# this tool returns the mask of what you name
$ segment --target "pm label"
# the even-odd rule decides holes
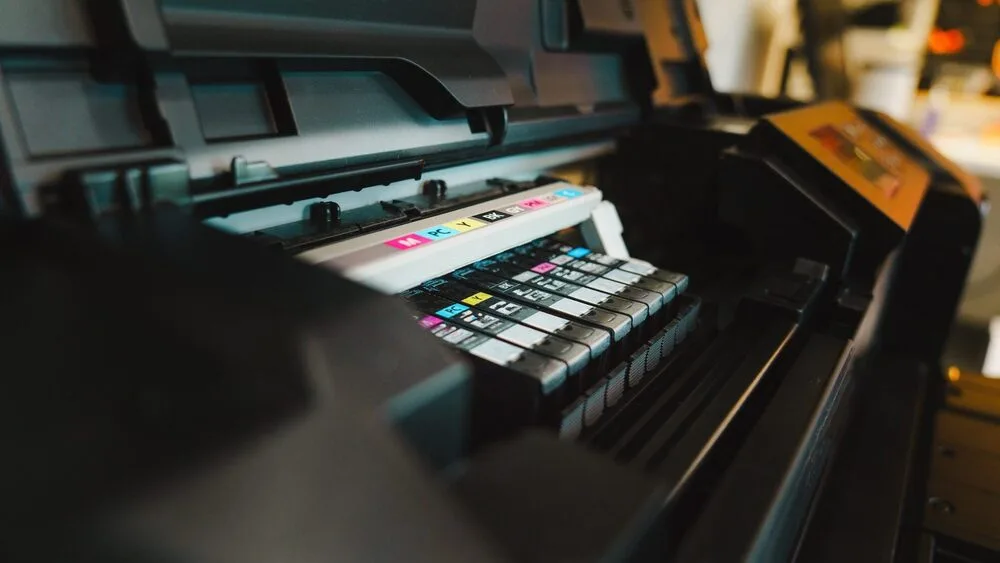
[[[530,269],[535,272],[540,274],[544,274],[548,272],[557,268],[557,266],[551,263],[547,262],[543,262]]]
[[[522,201],[518,203],[519,206],[531,210],[537,209],[548,206],[550,203],[539,198],[534,198]]]

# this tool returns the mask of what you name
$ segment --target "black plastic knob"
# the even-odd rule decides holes
[[[316,225],[327,225],[339,223],[341,216],[341,208],[339,204],[335,202],[324,201],[312,204],[309,208],[309,218],[310,222]]]
[[[447,184],[442,180],[429,180],[423,184],[422,189],[424,195],[437,198],[443,198],[447,191]]]

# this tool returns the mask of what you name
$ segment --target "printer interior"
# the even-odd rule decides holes
[[[358,2],[171,0],[0,2],[0,282],[5,339],[0,339],[0,398],[10,465],[1,472],[6,507],[0,549],[15,561],[493,561],[843,561],[917,549],[928,414],[944,392],[939,360],[979,235],[984,204],[978,184],[907,128],[884,115],[838,102],[811,104],[714,92],[704,61],[706,43],[694,1],[677,0],[386,0]]]

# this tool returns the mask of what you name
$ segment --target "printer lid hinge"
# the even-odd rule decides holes
[[[492,147],[501,145],[505,138],[508,126],[508,112],[506,107],[502,106],[472,109],[468,113],[468,118],[471,130],[476,133],[486,132],[489,138],[488,146]]]
[[[69,171],[64,177],[64,181],[46,192],[44,202],[46,213],[55,213],[77,218],[91,219],[110,214],[134,214],[151,211],[164,204],[187,209],[191,201],[189,168],[185,162],[170,160],[127,164],[117,167]]]

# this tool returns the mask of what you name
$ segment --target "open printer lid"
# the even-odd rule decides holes
[[[17,328],[4,364],[4,408],[10,456],[24,461],[2,472],[8,499],[1,552],[13,560],[57,560],[68,552],[98,560],[268,561],[281,552],[319,559],[335,552],[346,560],[506,561],[440,488],[397,427],[399,418],[432,426],[417,406],[428,396],[451,405],[444,416],[460,418],[467,373],[455,356],[418,331],[399,301],[199,223],[202,219],[417,178],[432,170],[500,156],[611,138],[643,121],[659,76],[675,79],[672,91],[690,93],[706,84],[690,51],[694,35],[684,30],[694,2],[559,0],[392,0],[224,2],[220,0],[0,0],[0,235],[18,243],[0,257],[6,326]],[[605,507],[603,518],[615,519],[654,496],[654,483],[624,482],[609,461],[586,478],[622,482],[625,493]],[[671,23],[662,61],[645,38],[648,23]],[[556,458],[588,455],[569,446],[556,451],[545,441],[525,446]],[[622,538],[572,537],[580,550]],[[380,342],[357,347],[358,334],[381,334]]]
[[[13,462],[0,469],[0,559],[13,561],[606,561],[648,548],[651,556],[689,530],[678,555],[752,550],[752,556],[795,549],[793,532],[803,520],[840,430],[854,419],[842,401],[855,326],[873,318],[884,350],[908,350],[882,382],[907,379],[903,400],[918,404],[923,364],[938,355],[978,235],[978,208],[920,176],[920,225],[888,268],[877,270],[903,235],[900,227],[875,231],[864,273],[919,281],[883,305],[869,299],[868,287],[829,295],[833,333],[799,329],[808,304],[835,281],[811,254],[792,269],[747,286],[746,323],[694,354],[680,386],[638,408],[620,431],[676,483],[701,489],[690,477],[713,464],[722,430],[751,420],[767,401],[766,423],[744,425],[755,441],[734,440],[721,496],[692,520],[679,511],[664,521],[664,500],[678,499],[666,483],[553,434],[531,432],[464,458],[474,376],[467,363],[418,327],[400,299],[347,280],[346,268],[335,272],[306,263],[321,251],[362,273],[369,248],[463,217],[481,216],[505,198],[558,196],[548,177],[452,180],[444,174],[552,152],[618,144],[611,164],[631,171],[631,162],[677,172],[667,183],[623,175],[600,186],[625,211],[621,225],[683,223],[701,228],[702,215],[687,210],[737,210],[732,222],[739,244],[772,236],[835,243],[842,251],[887,220],[854,196],[871,190],[844,185],[848,142],[811,147],[796,142],[818,127],[789,132],[745,116],[787,109],[779,102],[714,96],[702,56],[706,47],[694,0],[0,0],[0,438]],[[580,222],[603,197],[595,187],[573,191],[566,203],[411,251],[402,266],[431,261],[426,251],[466,263],[495,231],[541,220],[522,242]],[[240,216],[292,208],[293,221],[232,230],[252,236],[231,236],[211,227]],[[335,216],[319,239],[305,231],[304,208]],[[795,473],[746,471],[777,452]],[[679,244],[667,229],[648,229],[645,248]],[[910,450],[875,457],[881,467],[904,467]],[[926,323],[896,322],[884,311],[921,311]],[[857,455],[886,451],[882,434],[871,434]],[[891,415],[888,383],[867,405]],[[457,465],[475,479],[446,484],[438,476]],[[649,345],[626,351],[644,374]],[[784,517],[796,524],[778,534],[759,533]],[[412,276],[439,275],[457,264],[434,264]],[[713,197],[685,208],[679,191]],[[647,441],[647,415],[667,422]],[[814,483],[786,495],[788,476]],[[797,116],[810,121],[830,108],[807,107]],[[729,121],[726,104],[739,105],[740,119]],[[923,275],[925,263],[950,275]],[[718,543],[719,521],[732,541]]]
[[[51,210],[87,215],[171,200],[203,218],[414,178],[439,167],[580,140],[608,137],[638,123],[653,100],[663,103],[710,90],[700,55],[705,46],[694,2],[639,0],[464,0],[311,2],[303,0],[262,0],[234,3],[217,0],[121,0],[97,3],[78,0],[0,1],[0,138],[3,146],[2,207],[13,214],[35,216]],[[147,194],[129,204],[116,191]]]

